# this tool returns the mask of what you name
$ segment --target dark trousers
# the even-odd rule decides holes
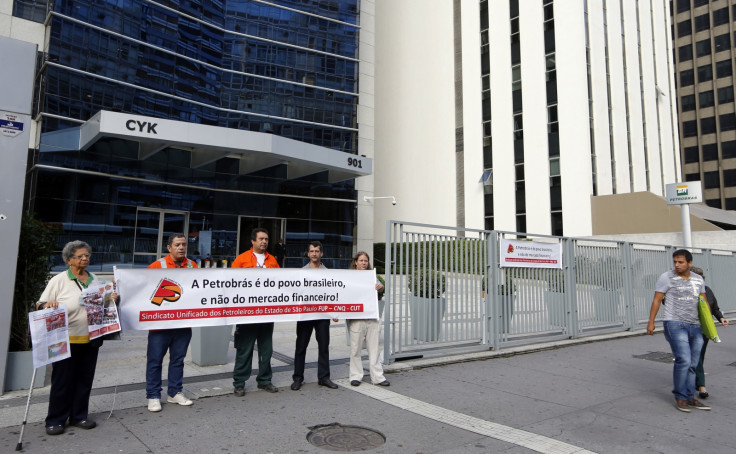
[[[299,321],[296,325],[296,333],[297,335],[294,359],[295,368],[294,366],[293,380],[301,383],[304,379],[304,373],[306,352],[312,335],[312,331],[314,331],[318,346],[318,380],[321,381],[330,378],[329,360],[330,322],[329,318],[322,320],[317,320]]]
[[[704,340],[700,355],[698,364],[695,369],[696,377],[696,391],[700,386],[705,386],[705,382],[704,361],[706,350],[709,340],[706,336],[703,336]]]
[[[243,386],[250,376],[252,371],[252,364],[253,352],[256,340],[258,344],[258,374],[256,380],[259,385],[265,385],[271,383],[272,377],[271,360],[273,348],[273,344],[272,339],[274,327],[274,323],[243,324],[236,326],[236,330],[234,336],[234,345],[236,349],[236,355],[233,376],[233,383],[234,387],[239,387]]]
[[[51,386],[48,411],[45,422],[46,426],[57,425],[65,425],[67,421],[71,424],[88,419],[89,398],[94,378],[99,348],[102,344],[102,340],[94,340],[86,344],[69,344],[71,357],[52,364]]]

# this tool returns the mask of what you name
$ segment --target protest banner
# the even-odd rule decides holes
[[[503,238],[500,241],[500,267],[550,268],[562,269],[562,247],[561,243],[550,243],[534,241],[527,241],[511,240]]]
[[[121,330],[121,326],[116,305],[111,295],[115,291],[111,282],[95,280],[90,285],[90,286],[82,291],[80,298],[81,303],[84,304],[87,313],[89,337],[90,340],[100,337],[106,334],[117,332]]]
[[[55,309],[47,309],[31,312],[28,315],[30,327],[32,344],[33,363],[35,368],[68,358],[70,357],[67,310],[65,306],[61,306]]]
[[[123,328],[140,330],[306,320],[335,318],[346,319],[379,319],[375,271],[311,269],[223,268],[206,269],[116,269],[115,278],[121,298],[120,315]]]

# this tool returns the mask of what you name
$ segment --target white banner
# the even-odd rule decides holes
[[[121,301],[119,310],[123,328],[140,330],[223,325],[336,318],[345,319],[379,319],[375,271],[311,269],[221,268],[211,269],[115,269],[115,277]]]
[[[541,242],[512,240],[502,238],[500,241],[500,259],[501,267],[549,268],[562,268],[562,247],[561,243],[545,243]]]
[[[46,309],[28,313],[31,334],[34,369],[38,367],[68,358],[70,354],[68,328],[68,319],[66,305],[55,309]]]

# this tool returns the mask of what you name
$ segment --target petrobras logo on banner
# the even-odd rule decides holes
[[[682,204],[699,203],[703,201],[702,196],[702,187],[700,181],[692,181],[690,182],[683,182],[666,185],[666,198],[667,204]]]
[[[24,123],[19,120],[18,116],[8,113],[4,113],[0,115],[0,134],[10,137],[14,137],[23,132],[24,127]]]
[[[162,278],[150,299],[150,302],[159,307],[164,301],[173,303],[180,299],[183,292],[181,285],[167,278]]]

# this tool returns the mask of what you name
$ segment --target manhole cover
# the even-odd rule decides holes
[[[307,440],[313,445],[326,450],[347,452],[354,451],[363,451],[376,448],[384,444],[386,440],[385,436],[379,432],[366,428],[357,426],[343,425],[336,423],[325,425],[321,425],[310,427],[311,431],[307,435]]]
[[[666,352],[652,352],[642,355],[633,355],[633,357],[647,360],[665,363],[672,363],[674,359],[673,354]]]

